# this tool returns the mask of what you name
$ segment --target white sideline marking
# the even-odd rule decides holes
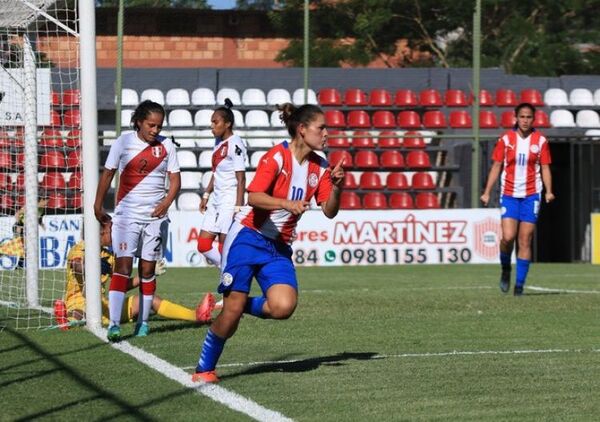
[[[256,420],[261,421],[293,421],[280,413],[263,407],[251,400],[217,385],[205,383],[195,383],[191,381],[191,375],[183,370],[156,356],[130,344],[127,340],[116,343],[108,343],[114,348],[131,356],[138,361],[186,387],[196,390],[196,392],[224,405],[231,409],[247,415]],[[92,330],[91,332],[108,344],[106,337],[107,331],[103,329]]]
[[[523,350],[504,350],[495,351],[491,350],[483,351],[459,351],[457,350],[445,352],[435,352],[413,353],[394,354],[390,355],[381,354],[375,355],[369,358],[359,360],[376,360],[392,358],[409,358],[459,356],[488,355],[507,355],[530,354],[568,353],[596,352],[600,352],[600,349],[530,349],[532,350],[525,349]],[[217,365],[219,368],[232,367],[240,367],[264,365],[282,364],[299,363],[306,359],[292,359],[290,360],[268,361],[261,361],[242,363],[234,363]],[[183,367],[182,370],[188,370],[196,367]]]
[[[596,290],[587,290],[567,289],[563,289],[547,288],[536,286],[524,286],[528,289],[536,291],[550,292],[559,293],[567,293],[590,294],[600,294],[600,291]]]

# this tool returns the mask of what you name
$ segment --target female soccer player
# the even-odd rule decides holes
[[[139,104],[132,116],[131,122],[136,130],[121,135],[111,147],[98,185],[94,207],[96,218],[102,223],[109,219],[102,206],[104,199],[117,168],[121,175],[113,221],[112,236],[113,249],[116,256],[115,270],[112,275],[109,290],[109,312],[110,320],[108,332],[108,341],[119,341],[121,336],[120,325],[122,307],[132,269],[133,257],[139,257],[138,274],[140,278],[140,310],[135,331],[136,336],[146,336],[150,330],[147,323],[156,287],[155,272],[156,261],[162,258],[164,245],[168,231],[168,221],[167,212],[180,188],[180,174],[175,148],[171,140],[158,135],[162,128],[165,112],[162,106],[154,102],[147,100]],[[169,181],[169,189],[165,196],[165,184],[167,177]]]
[[[203,195],[199,208],[204,217],[197,245],[198,251],[202,253],[208,261],[217,266],[221,265],[221,252],[227,232],[232,222],[234,214],[239,211],[244,202],[246,149],[240,137],[233,133],[234,116],[231,110],[232,102],[226,98],[224,107],[220,107],[215,110],[211,118],[211,130],[216,139],[216,143],[212,157],[212,176],[208,186]],[[218,236],[219,247],[213,247],[214,239]]]
[[[484,191],[480,199],[484,205],[488,204],[491,190],[495,184],[502,169],[501,182],[502,238],[500,244],[500,258],[502,270],[500,281],[500,289],[505,293],[510,290],[511,256],[515,239],[518,239],[518,247],[516,273],[516,282],[514,288],[514,296],[522,295],[531,259],[531,244],[541,202],[542,182],[545,188],[545,202],[549,203],[555,199],[552,189],[552,178],[550,169],[551,157],[547,139],[533,127],[535,108],[531,104],[521,103],[515,109],[516,124],[514,128],[503,134],[497,142],[492,155],[493,162]]]
[[[254,179],[248,188],[248,204],[237,215],[227,235],[223,251],[221,281],[218,289],[224,296],[223,308],[211,326],[205,338],[193,381],[219,382],[215,369],[226,340],[234,334],[243,312],[261,318],[288,319],[295,310],[297,302],[297,281],[293,264],[291,244],[299,218],[308,209],[310,200],[314,197],[328,218],[336,217],[339,209],[341,189],[344,177],[341,161],[330,171],[327,162],[313,151],[323,151],[328,136],[323,113],[321,109],[313,105],[305,105],[297,108],[288,103],[280,107],[282,121],[286,124],[292,140],[281,143],[267,152],[260,162]],[[263,292],[259,297],[249,297],[250,285],[254,276]]]

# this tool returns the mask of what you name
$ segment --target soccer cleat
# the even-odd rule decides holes
[[[60,299],[56,299],[54,303],[53,309],[54,317],[58,326],[62,330],[66,330],[69,328],[67,314],[66,306],[64,301]]]
[[[514,296],[522,296],[524,294],[523,291],[524,290],[523,286],[516,286],[515,284],[514,290],[513,292]]]
[[[136,324],[135,330],[134,331],[134,335],[137,337],[147,337],[150,331],[149,326],[146,322],[140,324]]]
[[[502,270],[501,276],[499,284],[500,288],[503,293],[507,293],[509,291],[510,287],[510,271],[506,271]]]
[[[192,376],[192,382],[216,383],[220,382],[220,380],[214,370],[211,371],[199,372],[194,373]]]
[[[210,323],[212,320],[212,313],[215,307],[215,299],[213,295],[209,291],[203,298],[201,302],[197,305],[196,310],[196,321],[203,323]]]
[[[121,333],[120,326],[115,325],[108,328],[107,337],[107,339],[111,342],[119,342],[121,339]]]
[[[215,305],[214,310],[221,310],[223,307],[223,299],[222,299],[218,301],[217,301]]]

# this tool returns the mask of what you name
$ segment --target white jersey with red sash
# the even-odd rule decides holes
[[[117,197],[117,204],[115,208],[115,215],[126,217],[131,217],[138,221],[152,221],[157,219],[150,216],[155,208],[164,198],[166,193],[165,184],[168,173],[179,172],[179,165],[177,160],[175,148],[171,140],[158,135],[155,142],[150,144],[138,138],[137,132],[130,132],[120,136],[111,147],[105,166],[108,170],[117,169],[121,172]]]
[[[289,149],[289,145],[286,141],[270,149],[262,158],[258,166],[254,179],[248,188],[248,192],[264,192],[276,198],[280,198],[309,201],[314,196],[318,205],[328,199],[332,189],[331,179],[327,161],[312,151],[303,164],[299,164]],[[236,221],[247,227],[255,230],[268,238],[291,244],[294,238],[296,225],[300,217],[295,215],[284,209],[269,211],[246,206],[236,215]]]
[[[212,157],[212,169],[214,180],[213,184],[214,188],[211,198],[211,204],[218,208],[223,206],[233,208],[235,206],[237,197],[237,186],[238,184],[235,172],[246,170],[246,149],[241,138],[235,134],[217,144],[214,149]]]
[[[501,179],[502,195],[520,198],[542,192],[542,184],[540,166],[551,164],[551,159],[548,141],[542,134],[537,131],[532,132],[527,138],[521,138],[516,130],[510,130],[503,134],[497,142],[492,155],[492,160],[503,163]]]

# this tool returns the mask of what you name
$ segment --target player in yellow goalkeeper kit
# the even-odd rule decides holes
[[[55,309],[55,316],[59,325],[63,326],[69,322],[83,319],[85,314],[85,287],[83,274],[84,270],[84,240],[75,244],[70,250],[67,257],[65,302],[64,311]],[[207,293],[197,307],[193,310],[167,300],[155,295],[152,305],[153,312],[165,318],[206,323],[211,322],[211,314],[214,307],[214,299],[211,293]],[[111,242],[111,228],[112,224],[110,221],[102,226],[100,234],[101,242],[101,252],[102,324],[108,326],[108,302],[105,291],[106,283],[110,280],[115,262],[115,257],[110,248]],[[121,315],[121,322],[127,322],[135,319],[139,311],[139,295],[130,295],[124,303]],[[129,279],[128,291],[135,288],[140,284],[137,276]],[[156,266],[156,274],[161,276],[165,271],[165,264],[160,260]]]

